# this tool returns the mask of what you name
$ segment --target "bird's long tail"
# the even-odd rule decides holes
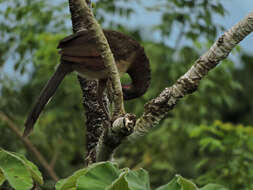
[[[25,129],[23,135],[23,136],[27,136],[33,129],[33,127],[40,114],[44,107],[48,102],[52,96],[53,96],[62,80],[64,79],[65,75],[72,71],[71,64],[63,62],[60,64],[55,72],[51,78],[47,83],[45,86],[37,99],[35,104],[32,110],[25,123]]]

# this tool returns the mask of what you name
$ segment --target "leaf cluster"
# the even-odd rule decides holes
[[[216,121],[211,125],[202,125],[195,129],[191,133],[191,137],[198,138],[199,152],[198,152],[200,160],[196,166],[201,174],[197,181],[200,184],[205,184],[214,181],[218,183],[223,184],[231,189],[246,189],[248,190],[253,188],[251,181],[253,180],[253,172],[252,174],[253,166],[253,142],[252,138],[253,134],[253,126],[234,125],[230,123],[224,123],[220,121]]]

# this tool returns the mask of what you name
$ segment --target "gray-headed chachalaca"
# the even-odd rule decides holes
[[[48,101],[54,94],[57,88],[66,75],[71,72],[75,71],[84,78],[91,79],[99,79],[100,84],[108,78],[108,71],[105,67],[100,55],[97,51],[94,39],[90,36],[88,31],[81,31],[67,37],[60,41],[58,48],[60,48],[61,62],[55,72],[42,91],[25,123],[25,127],[24,136],[28,135],[31,131],[42,110]],[[149,64],[149,61],[144,51],[144,48],[135,40],[128,36],[118,32],[109,30],[103,30],[115,59],[120,76],[127,72],[131,78],[132,82],[131,84],[122,85],[123,95],[125,100],[132,99],[141,96],[146,92],[150,82],[151,76]]]

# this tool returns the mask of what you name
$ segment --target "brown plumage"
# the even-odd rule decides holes
[[[24,136],[28,135],[31,131],[42,110],[48,101],[54,94],[59,85],[64,78],[66,74],[75,71],[82,76],[89,79],[99,79],[103,81],[108,78],[108,71],[105,67],[103,61],[96,48],[93,38],[89,35],[88,31],[82,31],[66,37],[60,41],[58,48],[60,48],[61,62],[57,69],[42,91],[25,123],[25,127]],[[113,53],[118,70],[121,77],[124,73],[128,73],[132,80],[132,84],[122,85],[123,94],[125,100],[136,98],[144,94],[146,91],[150,83],[151,76],[148,57],[145,55],[144,48],[139,43],[130,37],[119,32],[108,30],[104,30],[105,37],[106,37],[112,52]]]

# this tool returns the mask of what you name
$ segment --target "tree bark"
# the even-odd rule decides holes
[[[109,79],[112,85],[114,105],[113,110],[113,118],[116,119],[125,114],[123,99],[122,89],[118,72],[113,55],[111,51],[108,43],[104,35],[102,30],[97,22],[94,17],[90,9],[87,4],[84,0],[69,0],[69,4],[71,15],[72,22],[73,32],[77,32],[82,30],[86,30],[90,31],[90,35],[94,36],[97,49],[109,71]],[[105,115],[98,104],[96,96],[97,82],[93,81],[88,81],[78,76],[78,79],[82,89],[83,95],[83,104],[86,111],[87,145],[87,149],[86,164],[93,163],[97,161],[96,156],[96,152],[99,152],[98,156],[101,158],[109,158],[114,148],[108,148],[112,151],[105,151],[110,155],[100,155],[100,153],[105,152],[100,150],[100,148],[105,146],[97,146],[99,140],[99,145],[107,144],[109,143],[104,141],[110,139],[112,134],[110,128],[112,127],[110,121],[106,121]],[[112,142],[117,145],[120,140],[117,138],[113,138],[116,142]],[[106,136],[107,138],[102,138]]]

